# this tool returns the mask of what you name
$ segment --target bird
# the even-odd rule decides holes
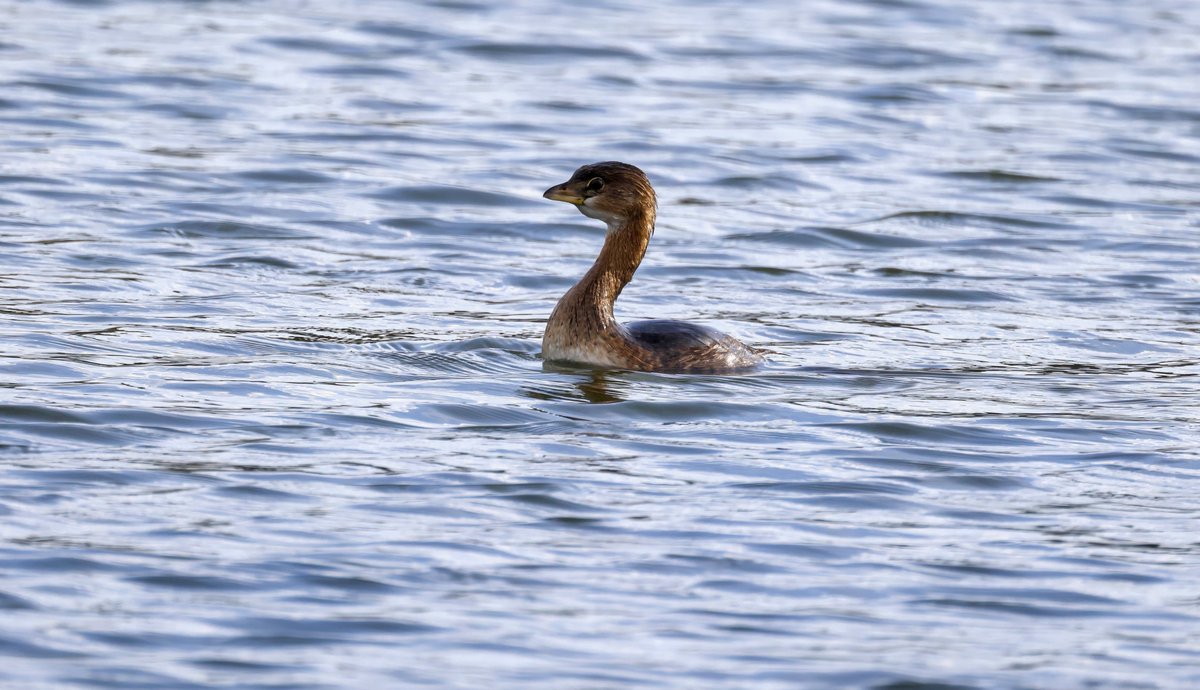
[[[668,373],[723,373],[752,369],[764,362],[763,352],[710,327],[679,320],[651,320],[620,324],[613,315],[614,304],[625,286],[631,281],[645,254],[655,228],[657,199],[649,178],[640,168],[626,163],[611,161],[582,165],[567,181],[545,190],[543,198],[574,204],[584,216],[606,222],[607,232],[602,249],[589,271],[558,301],[547,322],[542,341],[542,359],[609,368]]]

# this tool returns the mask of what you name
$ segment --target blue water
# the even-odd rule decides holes
[[[0,1],[0,670],[4,689],[668,688],[939,690],[1200,688],[1200,100],[1200,4],[1159,0],[637,2],[57,2]],[[642,166],[658,187],[660,223],[645,263],[617,306],[621,319],[687,318],[773,351],[767,368],[741,376],[664,375],[543,365],[540,332],[555,301],[592,262],[604,228],[539,194],[585,162],[616,159]]]

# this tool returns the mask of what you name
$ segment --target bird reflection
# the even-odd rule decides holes
[[[543,366],[545,371],[569,375],[574,391],[556,386],[552,389],[542,388],[523,388],[522,395],[539,400],[567,400],[597,404],[624,402],[624,398],[613,392],[618,377],[610,382],[613,372],[602,370],[586,369],[576,366],[545,362]]]
[[[624,399],[614,394],[611,389],[608,382],[609,372],[601,370],[595,370],[580,378],[575,384],[581,394],[589,403],[600,404],[622,402]]]

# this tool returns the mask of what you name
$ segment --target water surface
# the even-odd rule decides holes
[[[580,688],[1160,689],[1200,687],[1200,414],[1200,104],[1200,7],[1188,3],[891,1],[586,3],[30,2],[0,5],[0,665],[0,686],[19,688]],[[539,194],[583,163],[610,158],[640,165],[659,187],[660,221],[648,258],[617,307],[621,318],[687,318],[717,326],[774,353],[765,369],[747,376],[662,375],[543,365],[539,339],[549,309],[595,257],[604,229]]]

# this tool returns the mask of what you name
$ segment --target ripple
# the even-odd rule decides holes
[[[1092,196],[1059,194],[1061,195],[1044,195],[1042,199],[1060,204],[1093,208],[1137,210],[1164,213],[1185,213],[1183,209],[1165,205],[1134,202],[1121,202],[1106,198],[1100,198]]]
[[[293,168],[287,169],[274,169],[246,171],[237,173],[237,177],[254,182],[300,184],[323,184],[332,182],[333,178],[309,170]]]
[[[355,30],[395,38],[417,41],[429,41],[447,38],[447,34],[432,31],[427,27],[418,27],[408,23],[378,20],[359,21],[355,26]]]
[[[132,577],[129,581],[146,586],[189,591],[242,591],[259,589],[263,586],[241,582],[228,578],[219,577],[176,574],[163,574]]]
[[[367,46],[354,42],[304,37],[272,37],[259,39],[261,43],[273,47],[291,51],[325,54],[343,57],[353,57],[366,59],[383,57],[389,54],[394,54],[394,49],[382,49],[378,46]]]
[[[879,482],[843,482],[815,481],[813,482],[758,482],[738,484],[738,488],[759,489],[806,494],[880,494],[905,495],[914,493],[911,489],[894,484]]]
[[[967,227],[975,225],[1026,228],[1042,228],[1046,229],[1069,228],[1069,224],[1045,218],[1022,217],[1018,216],[976,214],[940,211],[924,210],[920,211],[905,211],[881,217],[867,222],[880,222],[897,221],[934,226],[960,226]]]
[[[599,510],[599,508],[538,493],[531,493],[527,494],[510,494],[502,496],[503,500],[518,503],[522,505],[559,511],[580,512],[591,512]]]
[[[140,104],[136,107],[140,111],[193,121],[215,121],[233,117],[238,114],[237,109],[226,106],[193,103],[185,104],[170,102]]]
[[[937,174],[948,178],[1003,184],[1037,184],[1061,182],[1061,178],[1009,171],[992,169],[993,170],[965,170],[942,172]]]
[[[1130,118],[1158,122],[1165,121],[1200,122],[1200,109],[1184,107],[1170,104],[1138,105],[1123,104],[1105,100],[1094,99],[1086,101],[1090,107],[1108,110],[1124,118]]]
[[[970,303],[991,302],[1007,302],[1015,300],[1007,296],[990,291],[980,290],[936,288],[882,288],[878,289],[860,290],[858,294],[884,297],[933,302],[966,302]]]
[[[0,175],[0,185],[23,185],[27,184],[40,185],[62,186],[68,184],[65,180],[51,178],[20,175]]]
[[[856,47],[840,51],[839,60],[858,66],[892,70],[919,69],[937,66],[956,66],[969,64],[975,60],[972,56],[951,53],[930,48],[916,48],[911,46],[890,44],[882,44],[869,47]]]
[[[0,637],[0,655],[25,659],[71,659],[84,657],[84,654],[36,644],[26,641],[13,639],[6,637]]]
[[[401,419],[408,423],[421,425],[448,426],[459,428],[484,428],[495,429],[527,426],[533,424],[558,421],[558,417],[535,411],[517,408],[474,404],[442,404],[421,405],[400,415]]]
[[[373,197],[395,202],[405,202],[444,205],[456,204],[503,207],[533,205],[535,201],[512,195],[465,188],[426,185],[428,186],[409,186],[393,187],[372,193]]]
[[[965,443],[971,446],[1021,446],[1036,445],[1032,441],[997,430],[984,427],[971,427],[948,425],[934,426],[902,422],[866,422],[864,423],[840,423],[833,426],[866,433],[883,441],[918,441],[927,443],[954,444]]]
[[[969,609],[976,612],[1013,615],[1037,618],[1090,618],[1114,615],[1107,611],[1100,609],[1072,608],[999,601],[947,598],[935,598],[913,601],[914,604],[930,606]]]
[[[409,71],[376,65],[361,65],[352,64],[309,69],[309,73],[332,76],[368,79],[386,79],[405,80],[411,77]]]
[[[946,100],[945,98],[932,89],[916,84],[892,84],[890,85],[874,85],[849,92],[847,96],[852,99],[861,101],[891,103],[918,102],[938,102]]]
[[[312,500],[309,496],[258,486],[242,484],[238,485],[216,487],[213,491],[223,496],[234,499],[275,503],[280,501],[299,502],[308,502]]]
[[[925,242],[918,240],[889,234],[830,227],[814,227],[791,231],[777,231],[729,235],[729,239],[745,240],[799,247],[842,247],[849,248],[864,247],[887,248],[909,248],[925,246]]]
[[[0,610],[14,611],[21,610],[31,610],[35,608],[33,605],[23,598],[8,594],[0,591]]]
[[[334,620],[266,617],[240,617],[217,623],[223,626],[254,635],[255,642],[261,644],[318,643],[344,636],[414,634],[438,632],[439,627],[391,619],[347,618]]]
[[[272,226],[231,221],[209,221],[189,220],[160,225],[143,226],[138,229],[138,233],[151,235],[158,234],[190,239],[209,238],[225,238],[250,240],[265,239],[296,239],[305,237],[304,232]]]
[[[753,543],[745,545],[750,549],[765,553],[803,559],[822,560],[843,560],[853,558],[866,553],[866,550],[850,547],[821,544],[758,544]]]
[[[455,50],[474,56],[492,60],[541,61],[548,58],[574,60],[618,59],[636,61],[644,61],[645,57],[632,50],[607,46],[592,46],[548,43],[500,42],[487,41],[457,46]]]
[[[74,99],[95,99],[99,100],[124,99],[129,99],[131,96],[118,90],[109,88],[100,88],[85,80],[73,79],[65,77],[41,77],[35,80],[26,80],[11,82],[7,85],[11,87],[36,89],[70,97]]]
[[[77,557],[62,556],[55,557],[19,558],[6,562],[6,567],[17,570],[44,573],[85,573],[118,570],[118,566],[90,559]]]

